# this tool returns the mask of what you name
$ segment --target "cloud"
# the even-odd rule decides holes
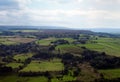
[[[5,0],[7,1],[1,0],[0,3],[0,19],[3,19],[1,20],[0,21],[0,25],[55,25],[59,26],[76,27],[84,27],[88,28],[93,27],[120,27],[120,10],[119,12],[120,4],[120,0]]]
[[[15,10],[20,9],[22,9],[28,6],[25,6],[31,2],[31,0],[7,0],[3,1],[5,0],[0,0],[0,10],[10,10],[17,9]]]

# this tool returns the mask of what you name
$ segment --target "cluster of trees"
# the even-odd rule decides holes
[[[82,54],[82,58],[83,56],[82,60],[85,61],[91,62],[89,63],[94,67],[98,69],[105,69],[116,68],[120,67],[120,58],[118,57],[106,55],[106,53],[105,52],[101,53],[94,51],[88,50],[86,49]]]
[[[10,67],[2,66],[0,66],[0,75],[3,75],[1,74],[12,72],[14,70]]]
[[[16,45],[2,45],[4,44],[0,45],[0,56],[4,57],[5,56],[11,55],[24,53],[33,52],[40,51],[38,50],[42,49],[42,47],[32,42],[33,43],[23,43]]]
[[[66,40],[62,39],[58,40],[57,40],[53,42],[50,42],[55,45],[65,44],[69,44],[70,43]]]

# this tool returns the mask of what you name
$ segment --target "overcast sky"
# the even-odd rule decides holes
[[[102,28],[120,28],[120,0],[0,0],[0,25],[28,25],[53,26],[61,26],[75,28],[97,28],[101,27]]]

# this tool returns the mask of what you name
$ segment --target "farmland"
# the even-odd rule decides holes
[[[119,68],[117,69],[109,69],[103,70],[99,70],[100,73],[102,73],[105,79],[113,79],[120,78],[120,69]]]
[[[23,30],[17,29],[19,30],[2,31],[0,37],[0,82],[53,82],[99,82],[99,80],[104,80],[101,82],[108,82],[105,80],[111,80],[120,78],[119,72],[120,70],[120,40],[119,35],[103,34],[89,31],[69,30],[49,30],[51,29],[45,30],[32,30],[26,29],[28,30],[22,29]]]
[[[53,42],[57,40],[61,40],[60,39],[66,40],[71,43],[75,40],[71,38],[61,38],[49,37],[51,38],[47,38],[36,41],[36,43],[42,45],[47,46],[51,44],[51,42]]]
[[[72,45],[66,44],[64,45],[60,45],[56,47],[56,50],[60,50],[60,53],[69,53],[69,52],[76,55],[80,54],[84,51],[80,48],[81,47],[71,44]]]
[[[60,71],[64,70],[64,66],[59,59],[52,59],[54,60],[46,61],[32,61],[27,67],[20,71],[21,72],[30,72],[28,71],[36,72],[40,72],[53,71]]]
[[[120,49],[120,46],[117,45],[120,45],[120,39],[108,38],[99,38],[96,40],[90,40],[88,43],[84,44],[80,44],[78,45],[82,47],[83,46],[84,46],[89,49],[101,52],[104,52],[110,55],[116,56],[120,56],[120,51],[119,53]],[[94,41],[96,43],[91,43],[91,41]]]
[[[48,79],[47,78],[43,76],[33,77],[20,77],[14,74],[9,75],[11,76],[0,76],[0,82],[9,82],[7,81],[12,82],[18,82],[16,81],[21,82],[39,82],[37,81],[42,82],[48,82]]]
[[[5,66],[10,67],[14,68],[12,69],[18,68],[20,68],[18,67],[24,65],[22,63],[18,63],[12,62],[10,63],[9,63]]]
[[[24,54],[19,54],[14,56],[14,58],[15,60],[23,62],[27,59],[32,57],[33,55],[33,53],[28,53]]]
[[[33,38],[28,38],[16,37],[12,36],[14,37],[9,36],[11,37],[2,37],[4,36],[0,37],[0,44],[9,45],[15,45],[21,43],[27,43],[37,40]]]
[[[56,40],[56,38],[48,38],[44,39],[36,41],[36,43],[42,45],[46,46],[50,45],[51,42]]]

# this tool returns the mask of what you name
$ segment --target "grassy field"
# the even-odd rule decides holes
[[[11,75],[7,76],[9,75],[5,76],[0,76],[0,82],[48,82],[48,78],[44,76],[28,77],[20,77],[16,75],[12,75],[14,74]],[[64,75],[63,78],[62,78],[59,80],[56,78],[51,79],[51,82],[70,82],[76,80],[76,78],[71,76]]]
[[[60,59],[52,59],[54,60],[46,61],[48,60],[42,61],[36,61],[38,60],[33,61],[29,64],[28,65],[27,67],[26,67],[22,70],[19,72],[30,72],[28,71],[36,72],[40,72],[53,71],[60,71],[64,70],[64,65],[62,64]]]
[[[103,74],[105,79],[113,79],[120,78],[120,69],[119,68],[117,69],[111,69],[103,70],[99,70],[99,72]]]
[[[70,44],[67,44],[63,45],[58,45],[56,48],[56,50],[60,50],[60,53],[71,53],[77,55],[81,54],[83,51],[80,47],[72,44],[68,45]]]
[[[27,43],[37,40],[33,38],[28,38],[16,37],[0,37],[0,44],[9,45],[13,45],[21,43]]]
[[[9,45],[13,45],[18,43],[16,42],[11,41],[6,38],[0,38],[0,44]]]
[[[24,38],[20,37],[16,37],[14,38],[8,38],[8,41],[10,41],[18,43],[28,43],[36,40],[37,39],[31,38]]]
[[[47,78],[43,76],[29,77],[19,77],[16,75],[11,75],[7,76],[0,76],[0,82],[48,82],[48,79]]]
[[[33,53],[28,53],[24,54],[19,54],[14,56],[14,59],[18,61],[19,59],[22,63],[23,62],[27,59],[32,57],[33,55]]]
[[[71,43],[76,40],[72,38],[60,38],[61,39],[67,40],[70,44]],[[58,39],[59,39],[59,38],[58,38]]]
[[[120,45],[119,47],[120,43],[120,39],[108,38],[98,38],[98,40],[91,40],[86,44],[79,44],[79,46],[84,46],[89,49],[101,52],[105,52],[110,55],[116,56],[120,56],[120,51],[119,53],[120,49]],[[98,43],[91,43],[91,41],[94,41]]]
[[[46,46],[50,45],[51,42],[57,40],[56,38],[50,37],[52,38],[48,38],[36,41],[36,43],[42,45]]]
[[[75,40],[71,38],[57,38],[51,37],[49,38],[48,38],[36,41],[36,43],[42,45],[46,46],[50,45],[50,43],[57,40],[62,39],[66,40],[71,43],[72,42]]]
[[[10,67],[14,68],[12,69],[18,68],[20,68],[18,67],[24,65],[22,63],[18,63],[12,62],[10,63],[9,63],[5,66]]]

